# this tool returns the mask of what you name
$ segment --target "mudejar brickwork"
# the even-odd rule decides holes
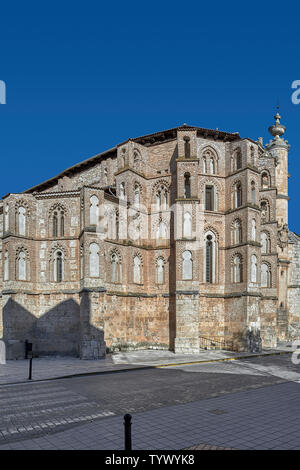
[[[246,350],[248,331],[260,336],[264,347],[275,347],[280,340],[300,338],[300,237],[288,229],[288,143],[283,137],[285,130],[277,113],[274,125],[269,128],[272,138],[269,144],[240,137],[238,133],[229,133],[186,125],[129,140],[66,170],[59,175],[20,194],[7,194],[1,202],[1,300],[0,335],[11,349],[27,340],[33,343],[35,354],[76,354],[83,358],[100,358],[108,350],[142,348],[170,349],[183,353],[199,352],[202,338],[224,342],[239,350]]]

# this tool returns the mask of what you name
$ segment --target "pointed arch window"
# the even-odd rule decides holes
[[[134,258],[134,264],[133,268],[134,272],[133,275],[134,273],[133,280],[134,278],[134,283],[140,284],[142,282],[141,277],[141,260],[139,256],[137,254]]]
[[[163,240],[167,239],[167,228],[166,224],[162,221],[160,221],[160,222],[157,229],[157,239],[159,240]]]
[[[125,183],[123,182],[121,182],[120,187],[120,199],[124,200],[125,198]]]
[[[135,184],[134,191],[134,203],[137,207],[140,203],[140,186],[137,184]]]
[[[190,137],[186,136],[184,138],[184,150],[185,158],[190,158]]]
[[[261,250],[263,254],[269,253],[270,251],[270,240],[268,234],[266,232],[262,232],[261,235],[261,243],[262,247]]]
[[[242,187],[240,182],[237,182],[234,186],[234,208],[237,208],[241,206],[242,204]]]
[[[111,269],[111,282],[116,283],[118,283],[122,281],[122,266],[120,257],[116,252],[112,252],[110,257]]]
[[[65,215],[63,210],[59,207],[58,206],[54,212],[53,211],[52,222],[52,235],[53,237],[64,236],[65,232]]]
[[[99,245],[96,243],[92,243],[90,244],[89,255],[89,269],[90,277],[99,277],[100,275],[100,264],[99,249]]]
[[[139,172],[141,168],[141,157],[138,151],[136,149],[134,152],[133,166],[135,170]]]
[[[269,222],[270,218],[270,213],[269,206],[267,202],[268,201],[262,201],[261,204],[261,222],[264,223]]]
[[[261,268],[261,287],[265,287],[266,288],[271,287],[271,272],[270,268],[266,263],[262,263]]]
[[[157,284],[164,284],[165,280],[165,269],[164,262],[163,258],[159,258],[157,259],[156,268],[156,280]]]
[[[5,251],[4,262],[4,281],[10,280],[9,279],[9,255],[7,250]]]
[[[192,217],[190,213],[189,212],[185,212],[184,215],[183,236],[186,237],[191,237],[192,235]]]
[[[60,217],[60,232],[61,236],[64,236],[65,230],[65,219],[64,212],[61,212]]]
[[[256,241],[256,221],[257,220],[253,219],[251,221],[251,239],[252,241]]]
[[[26,234],[26,210],[24,207],[20,206],[18,209],[18,231],[19,235],[25,236]]]
[[[184,251],[182,255],[182,260],[183,258],[182,265],[182,279],[185,280],[192,280],[193,278],[193,264],[192,255],[190,251]]]
[[[17,263],[18,271],[18,280],[26,280],[26,255],[24,251],[20,251],[18,255]]]
[[[234,244],[238,244],[242,242],[242,228],[241,221],[237,219],[236,219],[233,224],[232,231],[232,243]]]
[[[240,150],[239,149],[236,153],[236,170],[238,170],[242,168],[242,155]]]
[[[209,283],[215,283],[217,278],[217,242],[215,234],[210,231],[205,235],[205,242],[204,265],[204,282]]]
[[[4,229],[5,231],[9,231],[9,206],[7,205],[5,205],[4,216]]]
[[[167,189],[163,186],[157,190],[156,195],[156,207],[158,211],[165,210],[167,209],[168,203],[168,194]]]
[[[263,172],[261,176],[261,183],[262,189],[268,189],[269,187],[269,176],[267,172]]]
[[[185,173],[184,176],[184,197],[186,198],[190,198],[191,196],[191,178],[190,173]]]
[[[213,278],[212,273],[213,275],[213,246],[212,237],[213,236],[209,235],[206,238],[206,254],[205,258],[206,266],[205,276],[207,284],[208,283],[212,283]]]
[[[57,237],[58,235],[58,215],[56,211],[55,211],[53,215],[53,237]]]
[[[99,200],[97,196],[95,195],[94,195],[90,197],[90,225],[96,225],[98,224],[99,214]]]
[[[253,180],[251,183],[251,202],[252,204],[256,204],[256,190],[255,183]]]
[[[250,276],[252,284],[253,283],[257,283],[257,259],[256,255],[252,255],[251,258],[251,276]]]
[[[242,282],[242,262],[241,257],[240,255],[236,255],[233,260],[233,279],[232,279],[234,283],[238,283]]]
[[[64,264],[63,255],[62,251],[58,250],[54,253],[54,261],[53,265],[54,269],[54,281],[57,282],[61,282],[63,281],[64,271]]]

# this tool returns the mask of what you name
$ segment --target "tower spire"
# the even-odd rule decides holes
[[[281,124],[280,119],[281,121],[281,116],[279,113],[279,106],[277,103],[277,111],[275,117],[274,115],[275,122],[276,123],[268,128],[270,129],[268,129],[270,133],[274,138],[276,140],[280,139],[283,134],[285,133],[286,129],[286,127],[285,126]]]

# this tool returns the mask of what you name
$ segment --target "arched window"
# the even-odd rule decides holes
[[[139,170],[139,166],[140,160],[139,153],[136,151],[134,151],[133,165],[134,169],[138,171]]]
[[[236,155],[236,170],[238,170],[242,168],[242,155],[240,150],[237,150]]]
[[[190,158],[190,138],[187,136],[185,136],[184,139],[184,150],[185,158]]]
[[[120,185],[120,199],[124,200],[125,198],[125,184],[123,181]]]
[[[5,206],[4,217],[4,229],[5,231],[9,231],[9,206],[7,205]]]
[[[99,249],[99,245],[96,243],[91,243],[89,249],[89,269],[90,277],[99,277],[100,275],[100,264]]]
[[[204,248],[205,246],[204,260],[204,282],[209,283],[215,283],[217,278],[217,242],[215,234],[211,230],[205,234],[204,241],[205,243]]]
[[[263,254],[269,253],[270,251],[270,240],[268,234],[266,232],[262,232],[261,235],[261,243],[262,247],[261,250]]]
[[[164,284],[165,280],[165,272],[164,262],[163,258],[158,258],[156,264],[156,280],[157,284]]]
[[[271,287],[271,272],[270,268],[266,263],[262,263],[261,268],[261,287]]]
[[[26,210],[24,207],[20,206],[18,209],[18,231],[19,235],[21,235],[25,236],[26,234]]]
[[[134,283],[140,284],[142,282],[141,277],[141,260],[139,256],[137,254],[134,258],[134,267],[133,265],[134,270],[134,274],[133,279],[134,277]]]
[[[166,210],[167,208],[168,202],[167,204],[168,199],[168,196],[167,189],[163,186],[157,190],[156,195],[156,207],[158,211],[162,210]]]
[[[190,175],[189,173],[185,173],[184,176],[184,197],[186,198],[190,198],[191,196],[191,186]]]
[[[140,186],[137,184],[135,184],[134,191],[134,204],[138,206],[140,203]]]
[[[269,222],[270,218],[270,213],[269,206],[268,202],[264,200],[264,201],[261,202],[261,222],[264,223]]]
[[[250,150],[250,154],[251,164],[254,165],[255,163],[255,150],[253,146],[251,146]]]
[[[268,189],[269,187],[269,176],[267,172],[263,172],[261,176],[261,185],[262,189]]]
[[[63,281],[64,271],[64,266],[63,255],[62,251],[58,250],[54,253],[54,264],[53,262],[54,268],[54,281],[57,282],[61,282]]]
[[[216,154],[212,149],[206,148],[203,152],[202,160],[203,162],[203,172],[209,174],[216,174],[218,170],[217,169],[217,164],[218,158]]]
[[[52,235],[53,237],[64,236],[65,229],[65,225],[64,212],[60,207],[57,207],[53,213],[52,220]]]
[[[97,196],[94,195],[90,197],[90,225],[96,225],[98,224],[99,214],[99,200]]]
[[[238,283],[242,282],[242,262],[241,257],[240,255],[236,255],[233,260],[233,275],[232,279],[233,283]]]
[[[251,258],[251,282],[256,283],[257,281],[257,259],[256,255],[252,255]]]
[[[84,248],[83,243],[80,247],[80,279],[83,279],[84,277]]]
[[[192,235],[192,217],[190,213],[189,212],[185,212],[184,217],[183,234],[184,237],[191,237]]]
[[[242,187],[240,182],[236,182],[234,186],[234,208],[237,208],[241,206],[242,204]]]
[[[232,244],[238,244],[242,242],[242,228],[241,223],[239,219],[237,219],[233,222],[232,229]]]
[[[110,260],[111,264],[111,282],[116,283],[117,283],[121,282],[122,278],[121,267],[121,261],[119,255],[115,252],[114,252],[112,253],[111,254]]]
[[[165,240],[167,237],[167,229],[166,224],[162,221],[160,221],[160,222],[157,229],[157,239],[161,240],[161,239]]]
[[[205,276],[207,284],[208,283],[212,283],[213,275],[212,277],[213,271],[213,246],[212,237],[213,236],[209,235],[206,238],[206,254],[205,258],[206,266]]]
[[[120,220],[119,213],[120,212],[116,211],[115,216],[115,232],[116,240],[120,239],[119,238],[120,232]]]
[[[61,212],[60,219],[60,230],[61,236],[64,236],[65,226],[65,221],[64,212]]]
[[[26,256],[24,252],[22,251],[20,251],[18,255],[17,263],[18,271],[18,280],[26,280]]]
[[[256,241],[256,223],[255,219],[252,219],[251,222],[251,239],[252,241]]]
[[[255,183],[253,180],[251,183],[251,202],[252,204],[256,204],[256,192]]]
[[[53,215],[53,237],[57,237],[58,235],[58,215],[56,211],[55,211]]]
[[[192,255],[190,251],[184,251],[182,255],[183,262],[182,263],[182,279],[185,280],[192,280],[193,278],[193,266]]]
[[[7,250],[5,251],[4,262],[4,281],[10,280],[9,279],[9,255]]]

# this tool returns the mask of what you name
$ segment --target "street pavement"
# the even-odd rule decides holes
[[[256,354],[216,350],[202,351],[198,354],[189,355],[177,354],[170,351],[152,350],[139,350],[141,351],[121,352],[108,355],[105,359],[97,360],[80,360],[79,358],[67,357],[48,357],[34,358],[32,362],[32,379],[36,381],[83,374],[111,373],[115,371],[133,369],[144,367],[158,367],[163,365],[167,365],[213,361],[225,361],[248,356],[256,357]],[[29,375],[29,360],[11,360],[4,364],[0,364],[0,384],[6,384],[27,382]],[[274,350],[266,350],[258,355],[278,354],[290,352],[292,348],[286,348],[282,347]]]
[[[128,412],[132,414],[133,449],[203,449],[207,448],[260,449],[300,449],[299,395],[300,367],[291,363],[291,355],[258,357],[227,362],[206,363],[140,370],[131,370],[115,373],[32,383],[0,386],[0,450],[9,449],[103,449],[119,450],[123,448],[123,415]]]

